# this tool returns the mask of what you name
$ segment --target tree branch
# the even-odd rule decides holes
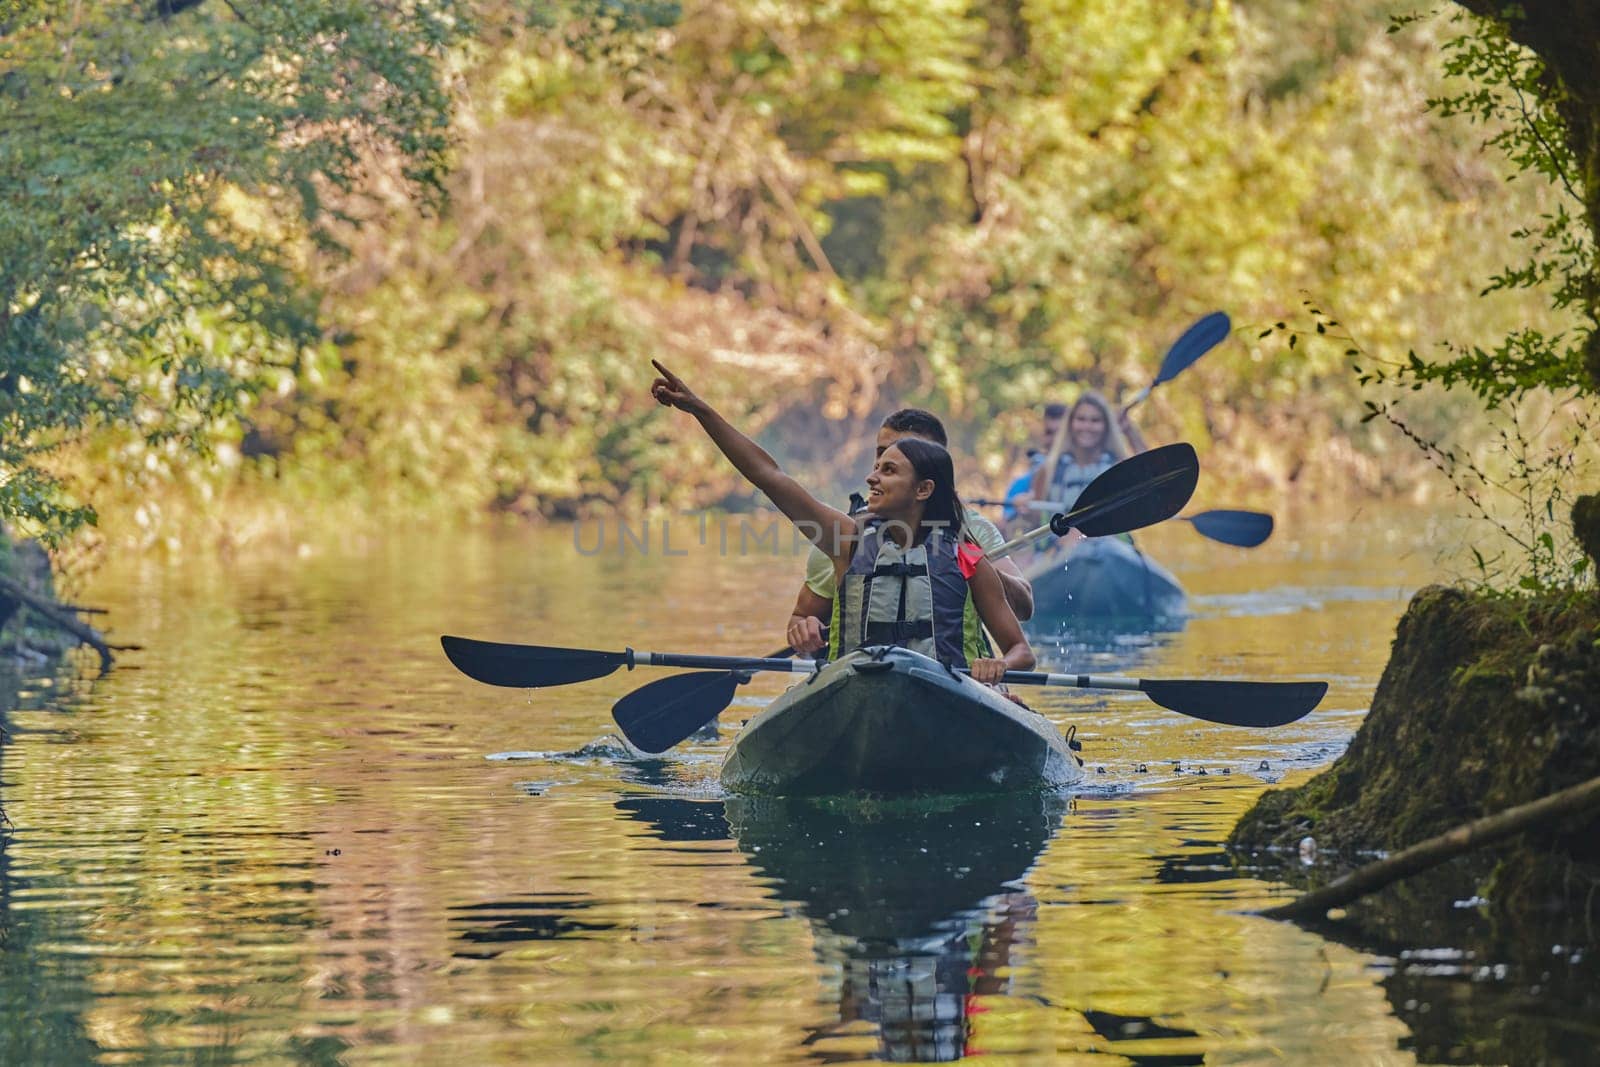
[[[1438,865],[1458,855],[1489,845],[1528,829],[1600,807],[1600,778],[1595,778],[1540,799],[1470,822],[1344,875],[1328,885],[1305,894],[1288,903],[1257,912],[1264,917],[1282,919],[1322,917],[1328,909],[1341,906],[1393,883]]]
[[[59,604],[30,592],[14,579],[0,575],[0,593],[19,601],[55,627],[78,638],[80,642],[90,645],[99,654],[102,673],[109,670],[114,661],[111,648],[97,631],[71,616],[70,610]]]
[[[785,186],[764,167],[761,172],[761,179],[777,201],[784,214],[795,229],[799,240],[819,271],[831,277],[836,277],[836,273],[811,228],[801,214],[797,204]]]

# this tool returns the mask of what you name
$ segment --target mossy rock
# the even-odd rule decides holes
[[[1474,819],[1600,776],[1600,597],[1592,593],[1526,598],[1480,596],[1459,589],[1435,586],[1419,591],[1399,623],[1390,661],[1382,675],[1369,713],[1347,750],[1329,769],[1299,788],[1268,792],[1235,828],[1229,842],[1234,850],[1291,849],[1304,835],[1316,838],[1319,853],[1351,865],[1373,850],[1397,850]],[[1562,887],[1543,884],[1558,872],[1575,892],[1600,883],[1600,816],[1537,839],[1525,835],[1500,849],[1500,883],[1517,888],[1498,901],[1535,909],[1564,898]]]

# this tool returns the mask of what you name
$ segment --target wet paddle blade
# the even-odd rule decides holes
[[[1210,539],[1233,546],[1249,548],[1258,546],[1269,538],[1274,528],[1274,520],[1270,514],[1242,510],[1218,509],[1204,512],[1186,518],[1200,534]]]
[[[1171,518],[1187,504],[1196,486],[1199,474],[1198,460],[1192,445],[1180,442],[1156,448],[1123,460],[1097,477],[1083,490],[1071,512],[1052,521],[1058,535],[1065,535],[1067,528],[1075,528],[1087,536],[1107,536],[1137,530]]]
[[[629,653],[489,642],[453,636],[442,636],[441,643],[445,653],[455,667],[467,676],[486,684],[519,688],[535,688],[559,686],[603,677],[628,664]]]
[[[1311,712],[1326,694],[1328,686],[1326,682],[1299,682],[1285,683],[1202,680],[1176,681],[1140,680],[1140,689],[1160,706],[1187,716],[1224,725],[1251,727],[1274,727],[1297,721]]]
[[[733,672],[717,671],[677,675],[650,683],[624,696],[613,706],[613,717],[629,743],[640,751],[655,754],[667,751],[716,718],[730,703],[740,680]]]
[[[1231,330],[1231,322],[1225,312],[1217,311],[1205,316],[1193,324],[1173,345],[1166,355],[1151,388],[1172,379],[1227,337]]]

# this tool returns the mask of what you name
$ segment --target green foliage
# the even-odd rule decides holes
[[[1309,301],[1302,302],[1307,329],[1282,320],[1261,331],[1260,338],[1276,337],[1287,351],[1340,350],[1362,387],[1388,387],[1389,400],[1363,399],[1363,423],[1381,419],[1413,445],[1450,486],[1487,535],[1470,547],[1478,590],[1488,595],[1550,595],[1593,587],[1597,575],[1566,519],[1583,485],[1590,483],[1600,466],[1596,399],[1578,390],[1562,397],[1529,388],[1475,419],[1475,434],[1462,434],[1461,427],[1425,408],[1411,414],[1415,394],[1438,389],[1419,377],[1425,366],[1413,352],[1404,368],[1412,373],[1402,389],[1398,374],[1372,370],[1380,361],[1338,321]]]
[[[949,417],[958,445],[998,481],[1015,444],[1035,431],[1037,404],[1092,385],[1123,396],[1148,383],[1165,348],[1195,316],[1221,306],[1239,323],[1282,321],[1302,291],[1314,290],[1379,351],[1404,350],[1426,337],[1563,333],[1572,323],[1526,288],[1477,293],[1510,257],[1509,219],[1538,217],[1558,196],[1539,176],[1508,186],[1482,162],[1478,140],[1421,113],[1424,100],[1453,92],[1435,67],[1441,27],[1384,35],[1385,1],[1181,6],[1154,0],[683,2],[481,0],[473,34],[449,59],[461,90],[448,202],[427,210],[384,174],[395,145],[373,153],[374,198],[323,188],[320,236],[350,252],[301,251],[305,216],[268,196],[296,184],[243,185],[205,230],[278,252],[271,307],[309,281],[326,297],[253,334],[224,301],[187,299],[211,310],[161,349],[227,353],[229,376],[271,382],[224,420],[208,405],[171,436],[177,400],[157,394],[170,436],[98,432],[51,460],[108,515],[134,515],[140,539],[193,536],[226,509],[243,528],[250,498],[295,513],[576,515],[592,508],[742,500],[748,491],[690,427],[660,415],[643,392],[649,357],[662,357],[812,482],[848,487],[860,476],[874,418],[893,405],[922,404]],[[1242,331],[1140,409],[1149,437],[1206,444],[1212,479],[1301,494],[1391,486],[1416,462],[1359,424],[1358,387],[1338,346],[1269,347]],[[172,20],[209,28],[231,20],[203,5]],[[252,261],[221,247],[206,263],[243,273]],[[1445,397],[1428,417],[1445,425],[1461,405]],[[189,260],[183,284],[218,284]],[[193,458],[199,442],[215,446],[213,466]]]
[[[15,0],[0,10],[0,304],[0,518],[54,538],[95,516],[88,507],[65,499],[51,456],[92,429],[124,428],[154,446],[170,440],[203,451],[212,421],[238,413],[271,365],[294,367],[317,332],[314,300],[305,290],[296,237],[304,233],[328,243],[338,208],[376,169],[408,188],[437,189],[444,171],[449,108],[437,61],[463,27],[456,0],[415,0],[379,5],[334,0],[254,5],[105,0],[92,4]]]
[[[1259,336],[1279,336],[1285,351],[1341,351],[1364,390],[1382,390],[1386,399],[1363,399],[1364,422],[1381,418],[1421,451],[1503,547],[1472,548],[1481,589],[1518,595],[1547,594],[1593,585],[1592,565],[1568,530],[1566,517],[1581,485],[1593,477],[1595,454],[1594,382],[1584,367],[1584,353],[1595,326],[1587,307],[1597,268],[1571,135],[1558,108],[1557,89],[1537,57],[1510,39],[1505,23],[1456,11],[1445,22],[1461,31],[1443,42],[1444,69],[1453,82],[1426,102],[1441,119],[1463,118],[1486,131],[1484,145],[1504,161],[1512,181],[1534,182],[1552,191],[1555,201],[1537,213],[1537,225],[1515,225],[1508,235],[1526,257],[1521,264],[1493,271],[1479,298],[1526,294],[1547,303],[1550,323],[1521,323],[1490,345],[1441,340],[1445,358],[1427,360],[1412,347],[1401,360],[1379,355],[1390,346],[1358,342],[1353,332],[1308,301],[1304,305],[1310,327],[1279,321]],[[1439,402],[1416,403],[1432,386],[1435,393],[1462,387],[1486,409],[1474,434],[1434,418]],[[1435,14],[1396,18],[1392,30],[1416,25]],[[1529,411],[1544,408],[1543,418],[1532,419]]]
[[[1594,433],[1596,427],[1593,410],[1574,400],[1553,440],[1534,441],[1522,413],[1513,408],[1496,421],[1492,437],[1485,447],[1489,459],[1481,463],[1471,454],[1448,448],[1413,431],[1390,404],[1376,405],[1373,410],[1424,452],[1478,518],[1499,534],[1499,547],[1493,544],[1470,546],[1480,590],[1490,593],[1545,595],[1594,586],[1593,566],[1564,521],[1577,494],[1574,488],[1593,475],[1595,462]]]
[[[1442,118],[1462,117],[1489,131],[1483,145],[1502,154],[1513,170],[1508,180],[1540,178],[1566,195],[1533,224],[1517,226],[1510,235],[1527,249],[1527,258],[1492,275],[1483,294],[1529,289],[1544,296],[1556,312],[1582,309],[1597,272],[1593,236],[1584,213],[1579,163],[1540,58],[1511,39],[1505,23],[1456,10],[1447,18],[1451,25],[1466,29],[1444,42],[1444,68],[1460,87],[1428,99],[1428,107]],[[1584,368],[1584,352],[1595,325],[1586,316],[1567,331],[1551,332],[1535,327],[1513,330],[1492,347],[1444,342],[1449,359],[1424,360],[1413,351],[1403,363],[1374,362],[1366,373],[1369,380],[1408,388],[1430,383],[1468,389],[1490,408],[1536,389],[1593,391],[1595,383]],[[1434,14],[1395,19],[1395,30],[1410,24]]]

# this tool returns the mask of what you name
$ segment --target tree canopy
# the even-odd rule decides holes
[[[302,237],[328,238],[338,202],[379,173],[420,191],[440,189],[448,145],[450,107],[439,60],[465,27],[455,0],[401,0],[379,4],[329,0],[257,5],[169,0],[8,0],[0,5],[0,358],[0,519],[57,534],[91,517],[89,507],[66,498],[50,462],[51,454],[95,428],[125,427],[151,443],[177,438],[203,446],[199,428],[259,386],[267,367],[296,368],[302,347],[317,338],[316,302],[306,289]]]
[[[1540,173],[1509,185],[1481,142],[1497,133],[1426,112],[1426,101],[1470,93],[1474,70],[1440,65],[1452,29],[1433,20],[1393,34],[1385,0],[1176,5],[1147,0],[684,2],[480,0],[472,30],[447,50],[457,92],[447,203],[434,210],[414,192],[437,184],[445,129],[437,70],[459,13],[430,4],[433,31],[381,55],[416,74],[338,100],[378,111],[376,142],[341,118],[267,140],[259,158],[348,159],[344,185],[321,175],[201,180],[207,224],[133,230],[147,246],[124,257],[126,279],[178,232],[188,256],[163,287],[207,286],[179,315],[161,286],[105,289],[125,338],[152,336],[144,316],[184,335],[160,346],[180,356],[167,369],[95,325],[53,332],[80,367],[97,357],[134,370],[158,432],[189,434],[179,447],[137,419],[60,451],[54,470],[155,530],[184,525],[185,499],[273,497],[292,509],[569,515],[620,504],[724,501],[744,491],[695,436],[659,416],[641,389],[648,357],[659,355],[816,481],[854,482],[873,421],[891,405],[917,403],[945,414],[980,475],[999,478],[1036,420],[1036,404],[1090,386],[1125,394],[1147,383],[1165,347],[1199,314],[1224,307],[1240,328],[1235,337],[1140,410],[1154,438],[1194,440],[1214,477],[1269,492],[1384,488],[1411,457],[1362,423],[1359,386],[1341,347],[1263,345],[1256,335],[1313,295],[1371,346],[1404,352],[1446,339],[1487,351],[1519,329],[1577,338],[1583,302],[1551,307],[1545,277],[1482,291],[1518,254],[1513,232],[1561,211],[1566,191]],[[189,57],[192,41],[257,40],[226,8],[207,4],[137,27]],[[238,397],[238,420],[206,420],[179,396],[222,397],[221,382],[260,379],[266,368],[274,388]],[[1464,404],[1446,395],[1425,412],[1437,427],[1456,423]],[[405,99],[422,122],[406,142],[390,104]],[[192,462],[188,444],[210,443],[225,462],[212,469]],[[32,200],[15,199],[7,211],[48,229]]]

